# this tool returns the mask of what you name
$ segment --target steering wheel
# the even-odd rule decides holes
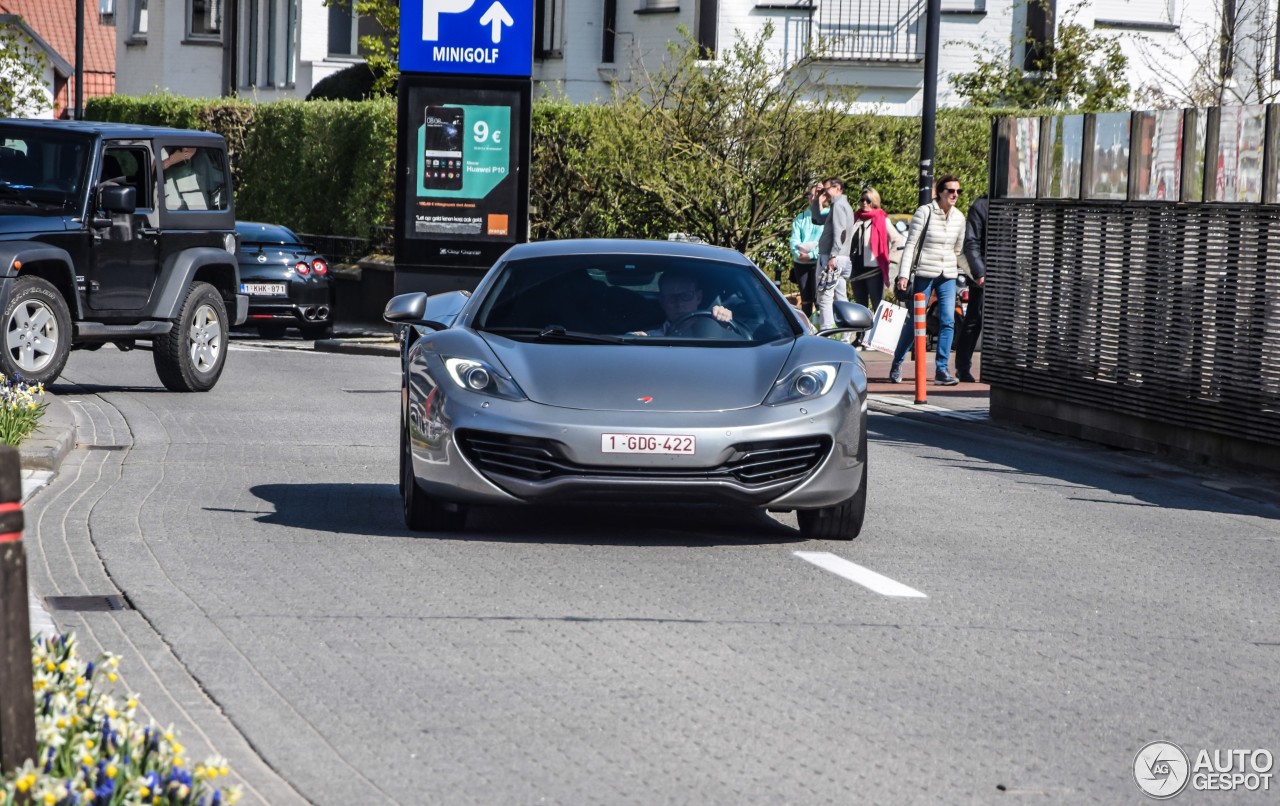
[[[727,322],[716,319],[712,311],[698,310],[682,316],[668,327],[667,335],[703,338],[716,338],[723,337],[725,331],[730,331],[744,338],[751,338],[737,321],[731,320]]]

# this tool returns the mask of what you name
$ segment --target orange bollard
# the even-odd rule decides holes
[[[923,293],[916,293],[914,297],[914,326],[915,330],[914,347],[915,379],[915,404],[927,404],[926,381],[926,351],[927,345],[926,314],[927,310],[926,297]]]

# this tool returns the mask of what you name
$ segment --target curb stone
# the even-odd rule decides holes
[[[19,449],[22,470],[40,470],[55,471],[76,443],[75,418],[68,404],[46,391],[44,398],[47,407],[39,427],[34,433],[22,442]]]
[[[322,352],[363,355],[400,356],[400,343],[392,336],[379,336],[377,337],[351,338],[336,338],[316,340],[314,347],[316,351]]]

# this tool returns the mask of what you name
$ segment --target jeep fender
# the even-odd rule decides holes
[[[63,293],[67,306],[71,313],[73,321],[81,318],[80,296],[71,257],[67,251],[58,247],[35,241],[0,241],[0,311],[6,307],[12,292],[14,281],[25,272],[15,268],[15,263],[20,262],[23,267],[42,267],[42,274],[51,274],[51,279],[61,289],[69,289],[71,294]]]
[[[233,320],[232,324],[242,324],[247,313],[247,299],[239,294],[239,280],[238,265],[234,256],[222,249],[211,247],[194,247],[170,256],[166,261],[162,274],[162,285],[158,290],[153,315],[158,318],[174,320],[179,316],[181,306],[192,283],[203,269],[216,269],[221,278],[214,284],[227,300],[227,306]]]

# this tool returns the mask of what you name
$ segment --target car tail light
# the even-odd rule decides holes
[[[318,258],[312,262],[312,269],[317,276],[325,276],[328,272],[328,267],[326,262],[322,259]]]
[[[295,266],[296,272],[300,275],[309,275],[311,268],[305,261],[299,261]]]

